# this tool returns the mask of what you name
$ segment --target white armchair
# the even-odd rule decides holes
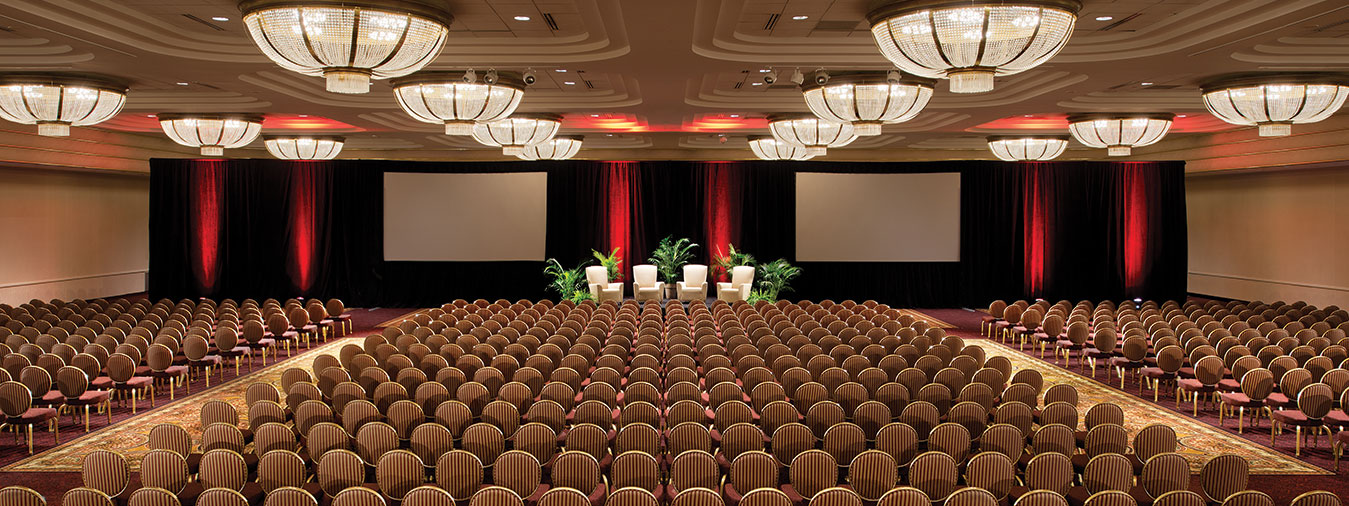
[[[590,266],[585,270],[590,292],[597,302],[602,302],[606,300],[622,301],[624,294],[623,283],[609,283],[607,276],[607,269],[602,266]]]
[[[634,291],[634,296],[636,300],[661,300],[664,294],[665,284],[657,280],[657,267],[653,265],[645,264],[643,265],[637,265],[633,267],[633,273],[634,279],[633,283]]]
[[[707,266],[698,264],[688,264],[683,267],[684,279],[677,283],[677,297],[679,301],[707,300]]]
[[[748,266],[737,266],[732,269],[732,279],[730,283],[718,282],[718,299],[730,302],[745,300],[749,297],[755,272],[755,268]]]

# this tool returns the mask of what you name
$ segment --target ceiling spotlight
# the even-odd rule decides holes
[[[67,136],[71,126],[84,126],[97,124],[111,118],[120,112],[125,102],[127,86],[115,80],[87,74],[41,74],[15,73],[0,76],[0,118],[22,124],[37,125],[38,134],[44,136]]]
[[[991,136],[987,138],[989,148],[998,159],[1005,161],[1047,161],[1057,158],[1065,151],[1070,136],[1064,135],[1028,135],[1026,136]]]
[[[1109,21],[1115,19],[1111,16],[1099,16],[1094,19],[1097,21]]]
[[[223,149],[243,147],[256,139],[261,131],[263,116],[256,114],[194,114],[162,113],[157,115],[162,129],[176,143],[191,147],[200,147],[202,156],[223,156]]]
[[[371,80],[399,77],[418,71],[435,59],[445,45],[454,16],[439,6],[444,3],[376,0],[352,0],[312,2],[289,0],[245,0],[240,6],[244,21],[255,44],[279,66],[302,74],[325,77],[327,91],[341,93],[368,93]]]
[[[564,73],[568,71],[565,69],[555,69],[555,72],[562,73]]]
[[[1155,83],[1149,82],[1141,82],[1140,85],[1143,86],[1150,86],[1154,84]]]
[[[738,118],[741,116],[738,114],[732,114],[728,116],[731,118]]]
[[[791,18],[794,20],[799,20],[797,21],[809,19],[808,18],[808,16],[804,15],[798,15]]]
[[[520,21],[529,21],[532,19],[528,16],[514,16],[513,20]]]
[[[1077,0],[1019,0],[1012,2],[997,0],[966,0],[958,2],[899,1],[868,13],[874,40],[883,55],[906,73],[950,80],[950,91],[958,93],[991,92],[995,75],[1015,74],[1035,67],[1050,59],[1065,46],[1072,32],[1081,3]]]
[[[187,86],[191,83],[185,82],[177,82],[176,85],[183,86]]]
[[[264,144],[269,153],[277,158],[285,160],[329,160],[335,158],[344,146],[345,138],[340,136],[299,136],[288,135],[284,136],[264,136]]]
[[[1349,95],[1349,78],[1341,75],[1310,73],[1286,74],[1261,73],[1225,77],[1201,85],[1205,104],[1209,111],[1227,123],[1239,125],[1258,125],[1260,136],[1289,136],[1292,124],[1313,123],[1326,119],[1340,109]]]
[[[219,22],[226,22],[230,20],[230,18],[221,16],[216,16],[211,18],[213,20]]]
[[[564,84],[567,85],[574,85],[577,83],[573,81],[565,81]]]
[[[754,82],[750,84],[753,86],[760,86],[764,84],[760,82],[759,82]]]
[[[822,84],[810,84],[802,86],[803,95],[810,110],[818,117],[833,121],[851,123],[859,136],[881,135],[882,124],[908,121],[918,115],[927,104],[934,92],[935,80],[915,76],[891,81],[887,72],[875,71],[841,72]]]
[[[1170,113],[1094,113],[1071,115],[1067,118],[1072,136],[1085,145],[1095,148],[1107,148],[1109,156],[1127,156],[1131,154],[1131,148],[1151,145],[1162,139],[1168,132],[1175,116]]]

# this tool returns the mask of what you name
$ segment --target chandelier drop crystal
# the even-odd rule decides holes
[[[987,138],[989,148],[996,157],[1004,161],[1046,161],[1055,159],[1065,151],[1068,144],[1069,136],[1063,135],[1028,135],[1024,136],[991,136]]]
[[[565,160],[574,157],[582,147],[583,136],[556,136],[549,140],[536,144],[525,146],[520,154],[515,155],[520,159],[529,161],[542,160]]]
[[[340,136],[309,136],[305,135],[295,136],[282,135],[278,136],[264,136],[264,142],[267,150],[276,158],[286,160],[331,160],[339,154],[345,144],[345,138]]]
[[[873,37],[883,55],[905,72],[929,78],[945,78],[950,80],[950,91],[958,93],[979,93],[993,90],[993,76],[1019,73],[1042,64],[1060,51],[1071,35],[1081,3],[1075,0],[904,0],[874,10],[868,16]]]
[[[471,135],[475,123],[493,121],[510,116],[517,108],[524,94],[525,84],[520,74],[504,72],[498,73],[495,81],[490,84],[477,79],[472,82],[467,81],[464,72],[421,72],[391,81],[397,99],[404,111],[420,122],[444,124],[447,135]]]
[[[39,135],[56,137],[69,135],[71,126],[85,126],[97,124],[111,118],[120,112],[125,102],[127,86],[110,79],[95,75],[17,73],[0,75],[0,117],[15,123],[37,125]]]
[[[777,141],[773,136],[750,136],[748,144],[751,150],[760,160],[789,160],[804,161],[814,158],[807,148],[794,146]]]
[[[789,114],[787,115],[771,115],[767,118],[772,135],[777,141],[806,149],[808,154],[821,157],[827,153],[827,148],[844,146],[856,140],[857,136],[851,123],[826,120],[810,114]]]
[[[263,116],[254,114],[225,114],[163,113],[157,115],[162,129],[171,139],[179,144],[191,147],[200,147],[202,156],[223,156],[223,149],[242,147],[254,141],[261,131]]]
[[[403,76],[421,69],[439,54],[447,38],[452,15],[438,7],[416,0],[246,0],[239,5],[245,23],[254,41],[265,54],[281,67],[304,74],[325,77],[328,91],[342,93],[368,93],[371,80]]]
[[[804,84],[802,88],[806,103],[814,114],[827,120],[851,123],[859,136],[872,136],[881,134],[882,124],[908,121],[918,115],[927,104],[933,93],[933,81],[925,78],[907,77],[891,80],[887,71],[843,73],[834,75],[823,85],[814,83]]]
[[[1326,119],[1340,109],[1349,95],[1349,76],[1324,74],[1252,74],[1221,79],[1201,86],[1206,107],[1213,114],[1228,123],[1239,125],[1257,125],[1260,137],[1291,135],[1292,124],[1313,123]]]
[[[1175,114],[1167,113],[1098,113],[1093,114],[1070,115],[1068,118],[1071,135],[1084,145],[1095,148],[1107,148],[1109,156],[1127,156],[1131,154],[1131,148],[1151,145],[1162,139],[1170,129]]]
[[[501,146],[504,155],[515,156],[523,153],[525,147],[549,140],[557,133],[561,123],[561,116],[553,114],[522,114],[486,123],[477,123],[473,126],[472,137],[481,144],[492,146]]]

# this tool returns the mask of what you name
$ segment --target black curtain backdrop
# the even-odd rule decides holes
[[[1071,162],[1015,163],[976,161],[892,163],[799,162],[599,162],[591,161],[450,163],[353,160],[314,162],[155,159],[151,160],[150,291],[154,297],[339,297],[352,306],[413,307],[435,305],[457,298],[557,298],[546,292],[541,262],[388,262],[383,260],[383,173],[388,172],[547,172],[547,254],[569,267],[591,258],[591,250],[620,249],[625,280],[667,234],[694,240],[703,264],[731,244],[763,261],[784,258],[795,263],[795,174],[799,172],[880,173],[960,172],[961,176],[961,261],[955,262],[891,263],[873,262],[800,262],[804,272],[785,296],[795,299],[875,299],[889,304],[923,307],[982,306],[994,298],[1104,299],[1184,297],[1187,250],[1183,162]],[[491,219],[490,208],[478,214],[444,219]],[[840,219],[846,219],[850,206],[840,202]]]

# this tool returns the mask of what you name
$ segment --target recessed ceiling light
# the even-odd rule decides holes
[[[737,114],[733,114],[728,117],[734,118],[738,118],[741,116]]]
[[[146,117],[151,118],[155,118],[156,116],[157,115],[149,114],[151,115],[146,115]]]
[[[301,114],[297,116],[301,118],[306,118],[310,116],[303,114]]]
[[[191,83],[185,82],[177,82],[176,84],[180,86],[187,86]]]
[[[1143,86],[1150,86],[1154,84],[1155,83],[1149,82],[1141,82],[1140,84]]]
[[[793,21],[794,20],[804,20],[808,19],[808,16],[802,15],[792,16]]]
[[[1095,18],[1095,20],[1100,21],[1109,21],[1115,19],[1111,16],[1099,16]]]
[[[577,84],[573,81],[565,81],[564,84],[567,85],[574,85]]]
[[[555,69],[555,72],[562,73],[564,73],[568,71],[565,69]]]
[[[513,20],[522,21],[529,21],[532,19],[528,16],[514,16]]]
[[[221,16],[216,16],[211,18],[213,20],[219,22],[226,22],[230,20],[230,18]]]
[[[1184,114],[1183,114],[1179,115],[1177,115],[1177,118],[1184,118],[1188,116]]]
[[[598,114],[592,114],[591,117],[596,118],[600,117],[600,115]]]
[[[763,84],[759,82],[755,82],[751,84],[754,86],[760,86]]]
[[[771,72],[771,69],[760,69],[759,72],[762,73],[766,73]]]

